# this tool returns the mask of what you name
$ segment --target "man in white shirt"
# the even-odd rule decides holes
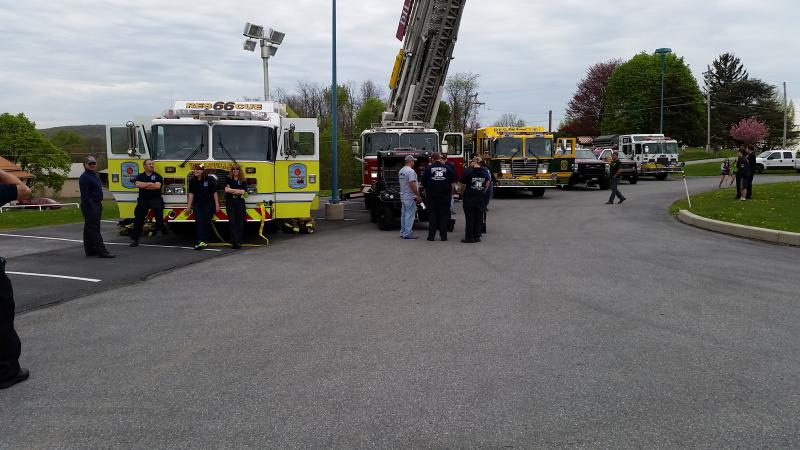
[[[417,207],[417,203],[421,201],[418,187],[416,170],[413,169],[416,159],[411,155],[405,156],[405,165],[399,172],[399,176],[400,194],[402,206],[401,215],[401,230],[400,234],[403,239],[418,239],[413,234],[413,225]]]

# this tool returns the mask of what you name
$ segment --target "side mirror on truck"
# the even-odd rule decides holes
[[[138,145],[136,128],[134,122],[128,121],[126,124],[126,132],[128,147],[127,154],[131,157],[139,157],[137,150]]]

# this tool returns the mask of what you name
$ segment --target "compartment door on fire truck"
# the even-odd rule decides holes
[[[319,131],[317,119],[310,118],[282,118],[281,123],[278,152],[275,164],[275,189],[274,218],[280,219],[299,218],[311,218],[311,206],[319,192],[320,175],[319,156]]]
[[[454,165],[456,172],[456,180],[460,179],[464,169],[465,154],[464,143],[464,137],[463,133],[448,132],[443,134],[442,146],[443,152],[446,148],[446,154],[448,163],[452,163]]]
[[[574,166],[575,152],[577,145],[577,138],[558,138],[555,152],[554,155],[555,169],[559,174],[559,181],[566,180],[571,176]]]
[[[106,132],[108,175],[109,189],[118,205],[121,218],[133,218],[138,195],[138,190],[135,185],[135,178],[143,169],[143,162],[150,157],[144,126],[138,125],[131,129],[125,125],[106,125]],[[135,148],[130,148],[132,130],[135,134]]]

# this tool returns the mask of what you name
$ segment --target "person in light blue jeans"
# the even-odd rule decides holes
[[[399,172],[399,176],[400,194],[402,206],[401,215],[401,229],[400,236],[404,239],[418,239],[413,234],[413,225],[418,204],[421,200],[418,187],[416,170],[413,169],[416,159],[411,155],[405,156],[405,166]]]

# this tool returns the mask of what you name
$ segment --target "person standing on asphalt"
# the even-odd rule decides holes
[[[488,187],[484,195],[484,199],[482,204],[483,214],[482,233],[486,233],[486,226],[488,210],[488,205],[493,196],[493,184],[491,181],[491,172],[485,161],[481,161],[480,165],[482,169],[486,171],[486,173],[490,180]]]
[[[475,157],[470,163],[470,168],[465,170],[460,181],[462,185],[462,204],[465,216],[465,238],[460,241],[464,243],[473,243],[480,242],[483,219],[483,214],[482,207],[484,200],[484,195],[487,190],[490,183],[490,179],[486,171],[480,167],[481,157]]]
[[[413,234],[413,227],[417,206],[421,199],[419,192],[417,180],[418,180],[416,172],[413,168],[416,160],[412,155],[405,156],[405,163],[404,167],[400,169],[399,174],[400,195],[402,204],[401,213],[401,229],[400,234],[402,239],[418,239]]]
[[[15,305],[12,285],[5,271],[6,260],[0,256],[0,389],[6,389],[29,378],[29,370],[20,367],[19,362],[21,351],[21,343],[14,327]],[[31,197],[31,190],[18,178],[0,169],[0,207],[13,200],[23,200]]]
[[[152,209],[156,223],[155,228],[156,232],[160,230],[164,235],[168,234],[163,219],[163,214],[164,204],[161,192],[161,188],[163,184],[163,177],[154,171],[154,165],[153,160],[147,159],[144,163],[144,172],[137,175],[135,182],[136,187],[140,189],[136,207],[134,212],[135,216],[133,229],[131,235],[132,242],[129,246],[134,247],[139,246],[139,239],[141,235],[148,212]]]
[[[196,239],[195,250],[202,250],[206,248],[210,239],[211,224],[214,213],[220,211],[219,200],[217,189],[216,180],[206,175],[204,164],[200,163],[193,166],[192,171],[192,176],[189,182],[188,190],[187,209],[190,214],[193,212],[195,217]]]
[[[244,232],[244,227],[246,220],[246,212],[245,197],[247,194],[247,184],[241,165],[233,164],[227,184],[225,187],[226,211],[229,219],[230,237],[233,249],[240,249]]]
[[[743,200],[746,198],[743,194],[746,190],[746,179],[749,173],[749,162],[746,155],[746,151],[744,145],[738,150],[735,165],[736,189],[735,200]]]
[[[101,227],[100,222],[102,214],[102,206],[103,194],[101,181],[97,173],[97,161],[94,156],[88,155],[85,159],[84,164],[85,172],[79,177],[80,201],[80,208],[84,218],[83,240],[86,257],[95,256],[102,258],[115,258],[113,254],[109,253],[104,244],[101,232]]]
[[[621,172],[622,174],[622,165],[619,159],[618,152],[614,151],[612,154],[612,158],[610,166],[611,184],[611,194],[607,203],[605,204],[613,204],[615,197],[619,197],[619,205],[627,199],[621,193],[618,188]]]
[[[753,189],[752,185],[754,177],[756,173],[757,165],[756,158],[755,149],[753,145],[749,145],[747,148],[746,158],[747,157],[749,167],[749,171],[746,180],[746,199],[752,199],[752,193]]]
[[[423,175],[422,185],[425,188],[426,198],[429,214],[428,241],[434,241],[437,230],[439,231],[440,239],[446,242],[450,218],[450,201],[453,195],[453,185],[455,177],[455,173],[447,166],[443,162],[439,153],[432,154],[433,164],[427,167]]]

